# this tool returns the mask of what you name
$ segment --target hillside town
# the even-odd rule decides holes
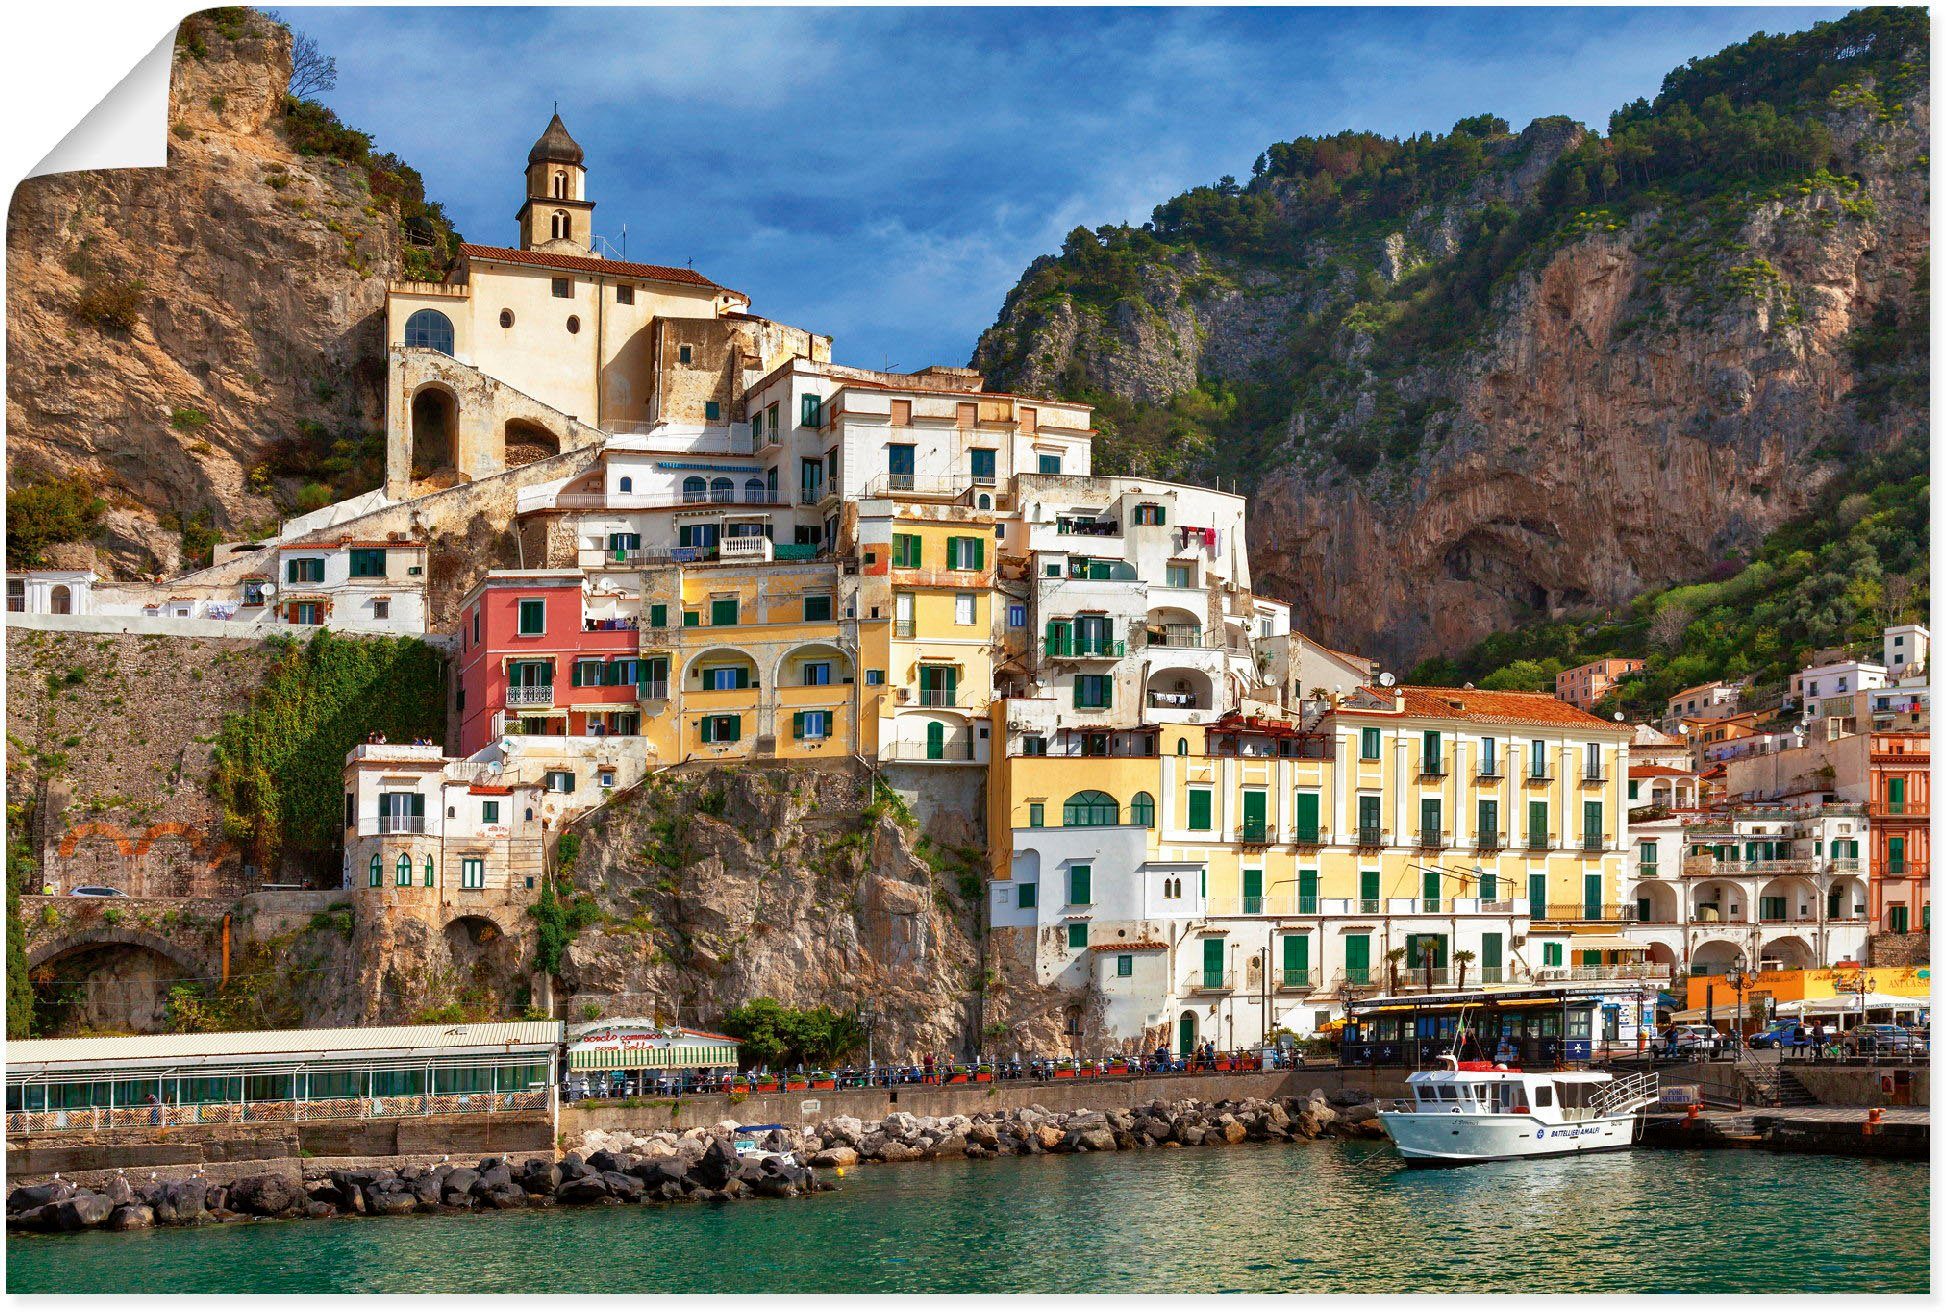
[[[154,583],[107,581],[86,568],[8,574],[9,625],[198,638],[335,632],[423,637],[449,662],[446,742],[364,742],[345,759],[342,883],[358,916],[515,924],[544,881],[554,835],[665,770],[862,763],[915,804],[980,817],[987,932],[1074,1012],[1070,1029],[1109,1051],[1232,1049],[1328,1032],[1372,996],[1623,981],[1676,1014],[1713,1006],[1712,980],[1746,969],[1778,1003],[1835,995],[1847,970],[1925,963],[1929,920],[1929,629],[1892,624],[1880,652],[1816,651],[1778,699],[1737,681],[1684,689],[1656,724],[1596,712],[1636,663],[1611,658],[1558,675],[1556,694],[1406,685],[1364,655],[1334,650],[1290,627],[1291,600],[1255,592],[1245,498],[1227,491],[1094,470],[1090,406],[990,390],[966,367],[891,373],[836,364],[830,337],[754,314],[748,297],[695,271],[599,254],[585,155],[557,116],[528,152],[513,247],[466,244],[445,282],[394,282],[387,293],[387,431],[384,487],[285,522],[276,536],[218,546],[210,566]],[[444,572],[430,561],[429,536],[475,521],[506,525],[517,566]],[[46,861],[44,893],[66,895],[93,876]]]

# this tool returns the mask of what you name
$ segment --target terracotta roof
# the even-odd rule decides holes
[[[723,290],[729,290],[690,269],[603,259],[555,252],[524,250],[463,243],[459,249],[466,257],[541,267],[685,284]]]
[[[1714,689],[1724,687],[1736,687],[1723,680],[1716,680],[1710,682],[1692,686],[1671,695],[1668,699],[1669,703],[1696,693],[1702,693]]]
[[[1633,778],[1667,777],[1672,776],[1691,776],[1692,771],[1667,766],[1653,765],[1634,765],[1629,768],[1628,777]]]
[[[1549,693],[1511,692],[1406,685],[1393,688],[1365,688],[1366,692],[1384,702],[1391,702],[1393,692],[1402,694],[1404,714],[1426,718],[1454,719],[1493,724],[1549,724],[1586,729],[1602,729],[1624,732],[1624,726],[1608,722],[1564,702]],[[1377,712],[1357,710],[1353,714],[1373,714]]]
[[[1092,945],[1090,950],[1094,952],[1124,952],[1136,950],[1163,950],[1169,945],[1161,941],[1146,940],[1141,941]]]

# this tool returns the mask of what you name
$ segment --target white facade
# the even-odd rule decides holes
[[[1888,670],[1884,665],[1851,659],[1807,667],[1790,678],[1784,706],[1798,706],[1805,718],[1812,718],[1820,711],[1822,700],[1830,698],[1847,698],[1859,691],[1883,687],[1888,681]]]
[[[1885,627],[1883,635],[1883,664],[1891,681],[1926,672],[1929,658],[1930,631],[1926,625],[1910,623]]]

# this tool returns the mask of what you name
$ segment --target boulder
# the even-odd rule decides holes
[[[508,1166],[495,1158],[493,1164],[480,1171],[472,1192],[481,1196],[513,1184],[513,1176]]]
[[[1071,1133],[1067,1138],[1076,1151],[1106,1152],[1116,1150],[1115,1136],[1107,1126],[1100,1125]]]
[[[451,1206],[460,1206],[465,1205],[475,1185],[480,1179],[479,1173],[469,1168],[463,1167],[455,1170],[446,1176],[442,1184],[441,1201]]]
[[[910,1140],[921,1127],[921,1123],[917,1118],[907,1112],[893,1112],[881,1121],[880,1127],[891,1139]]]
[[[951,1134],[935,1140],[928,1149],[930,1155],[937,1157],[956,1157],[965,1156],[968,1141],[961,1134]]]
[[[859,1155],[855,1149],[842,1143],[838,1145],[826,1148],[811,1157],[811,1165],[816,1167],[841,1168],[855,1166],[859,1160]]]
[[[966,1137],[971,1145],[990,1150],[998,1149],[1000,1142],[1000,1136],[994,1124],[983,1121],[976,1121],[970,1126]]]
[[[106,1196],[86,1190],[81,1190],[50,1206],[53,1228],[66,1231],[78,1230],[98,1225],[105,1221],[114,1209]]]
[[[728,1139],[714,1138],[707,1147],[692,1173],[703,1186],[710,1189],[722,1189],[726,1181],[736,1175],[741,1165],[737,1153]]]
[[[561,1172],[555,1164],[541,1159],[531,1159],[524,1164],[518,1182],[527,1193],[553,1195],[557,1186],[561,1181]]]
[[[885,1162],[900,1162],[918,1160],[923,1156],[923,1151],[919,1147],[897,1140],[889,1140],[881,1146],[878,1152],[878,1160]]]
[[[1235,1118],[1227,1117],[1218,1128],[1218,1135],[1227,1145],[1234,1145],[1244,1141],[1247,1137],[1247,1129]]]
[[[609,1193],[605,1177],[590,1172],[563,1181],[556,1190],[555,1197],[560,1202],[573,1205],[585,1205],[608,1199]]]
[[[169,1182],[162,1190],[158,1201],[152,1205],[159,1224],[196,1224],[205,1218],[209,1191],[204,1181],[191,1179]]]
[[[1108,1125],[1108,1118],[1105,1112],[1084,1109],[1072,1113],[1062,1122],[1066,1131],[1076,1131],[1102,1127]]]
[[[418,1204],[429,1208],[438,1205],[441,1200],[445,1176],[430,1172],[413,1182],[410,1193]]]
[[[1377,1121],[1379,1116],[1378,1109],[1371,1104],[1363,1103],[1347,1107],[1341,1114],[1341,1119],[1354,1124]]]
[[[601,1174],[624,1171],[628,1164],[624,1158],[614,1152],[603,1150],[591,1154],[587,1159],[588,1166],[594,1171]]]
[[[1207,1138],[1207,1131],[1205,1127],[1195,1122],[1189,1122],[1175,1128],[1175,1139],[1183,1146],[1199,1146],[1205,1143]]]
[[[132,1201],[134,1194],[133,1187],[124,1175],[116,1175],[109,1180],[101,1191],[116,1208]]]
[[[103,1224],[105,1229],[120,1231],[137,1230],[151,1228],[155,1223],[154,1210],[145,1204],[131,1202],[118,1207],[113,1211]]]
[[[605,1171],[601,1177],[611,1197],[630,1202],[640,1201],[643,1194],[643,1183],[635,1176],[622,1171]]]
[[[1039,1122],[1031,1129],[1031,1137],[1044,1151],[1055,1150],[1064,1140],[1064,1132],[1054,1125],[1044,1122]]]
[[[66,1199],[75,1192],[75,1187],[68,1181],[53,1181],[37,1185],[23,1186],[12,1190],[6,1199],[6,1210],[10,1213],[22,1212]]]
[[[232,1210],[259,1216],[275,1216],[300,1206],[305,1200],[295,1181],[288,1177],[274,1174],[248,1176],[229,1185],[228,1207]]]

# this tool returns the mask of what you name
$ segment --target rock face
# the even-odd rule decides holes
[[[981,861],[953,852],[938,872],[923,858],[920,834],[897,802],[871,800],[869,776],[853,767],[780,766],[667,772],[656,777],[637,795],[606,807],[585,827],[573,883],[594,896],[605,918],[572,941],[561,973],[573,1016],[588,1002],[616,1014],[673,1015],[708,1023],[757,996],[772,996],[791,1006],[828,1005],[847,1014],[869,997],[881,1017],[874,1039],[881,1055],[957,1050],[976,1041],[978,1011],[990,1041],[1027,1047],[1054,1043],[1061,1023],[1061,998],[1005,983],[978,996],[984,953],[977,936],[984,887]]]
[[[1092,256],[1046,257],[1030,267],[972,360],[992,385],[1033,393],[1105,394],[1138,408],[1177,405],[1199,381],[1274,389],[1263,448],[1201,450],[1179,437],[1136,456],[1181,476],[1233,472],[1251,495],[1255,590],[1293,601],[1295,625],[1338,647],[1377,654],[1397,669],[1527,619],[1617,604],[1648,588],[1701,578],[1810,505],[1852,454],[1881,449],[1925,423],[1920,402],[1863,410],[1852,344],[1873,323],[1921,324],[1928,255],[1928,89],[1832,97],[1822,115],[1834,152],[1825,170],[1714,212],[1658,202],[1629,218],[1570,224],[1519,262],[1474,329],[1383,359],[1368,308],[1390,306],[1387,288],[1457,254],[1488,211],[1534,213],[1542,179],[1584,130],[1559,119],[1484,144],[1494,167],[1462,194],[1400,212],[1381,238],[1338,232],[1285,261],[1240,258],[1207,237],[1158,245],[1120,267],[1121,280],[1090,272]],[[1098,468],[1122,474],[1126,452],[1113,440]],[[1271,202],[1283,214],[1293,196],[1278,183]]]
[[[363,170],[322,155],[299,155],[285,139],[283,95],[290,69],[290,34],[252,10],[187,20],[179,34],[170,90],[169,167],[72,173],[29,179],[13,195],[8,234],[7,408],[10,485],[26,474],[79,473],[109,501],[102,563],[125,573],[174,572],[180,560],[173,516],[199,517],[227,537],[275,522],[281,510],[267,472],[251,477],[287,439],[321,454],[345,442],[355,464],[383,425],[383,309],[386,280],[406,267],[394,202],[372,194]],[[127,327],[91,320],[78,306],[103,293],[125,293],[132,303]]]

